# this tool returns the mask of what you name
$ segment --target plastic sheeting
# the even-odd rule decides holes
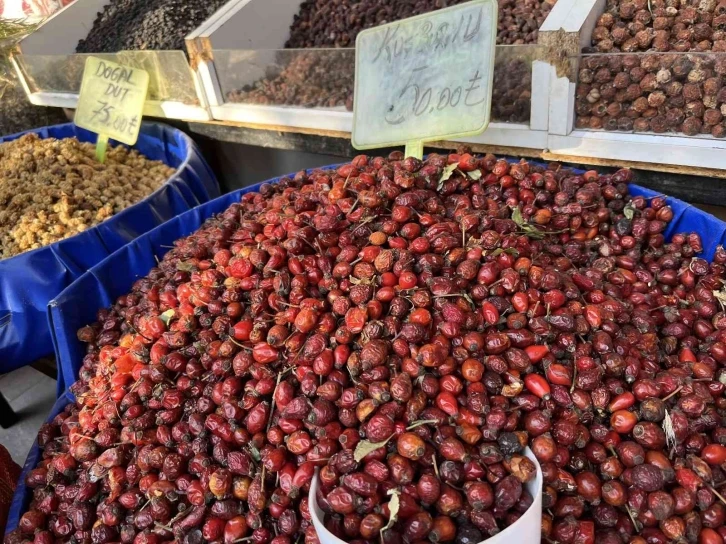
[[[149,196],[98,225],[65,240],[0,261],[0,373],[8,372],[53,352],[52,338],[47,322],[47,303],[89,269],[137,237],[183,212],[219,196],[220,192],[216,179],[194,143],[185,133],[168,126],[155,123],[143,123],[138,141],[134,148],[151,159],[162,161],[177,170],[165,184]],[[32,130],[42,137],[66,138],[75,136],[81,141],[95,143],[95,134],[68,123]],[[0,138],[0,142],[13,140],[25,133]]]

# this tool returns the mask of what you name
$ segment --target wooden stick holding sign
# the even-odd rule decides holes
[[[422,158],[424,141],[447,140],[479,134],[488,127],[490,116],[498,6],[496,0],[475,0],[460,5],[366,30],[358,35],[356,43],[356,67],[352,145],[359,150],[406,144],[406,156]]]
[[[96,156],[100,162],[104,163],[109,138],[133,146],[137,141],[150,78],[146,71],[90,56],[86,61],[77,108],[74,121],[77,126],[98,133]]]

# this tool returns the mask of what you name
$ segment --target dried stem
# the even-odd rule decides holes
[[[726,504],[726,498],[719,493],[715,488],[707,484],[706,485],[722,503]]]
[[[639,525],[637,520],[635,518],[630,507],[626,503],[625,507],[630,518],[636,531],[640,531]]]
[[[662,399],[664,403],[666,401],[678,393],[682,390],[684,386],[682,385],[675,390],[664,398]]]
[[[275,388],[273,391],[270,410],[270,415],[269,415],[266,429],[268,433],[269,432],[273,418],[275,407],[275,395],[278,387],[279,387],[283,373],[283,371],[278,372]]]

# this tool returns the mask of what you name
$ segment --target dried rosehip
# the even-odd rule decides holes
[[[543,535],[562,544],[689,541],[720,536],[725,511],[713,491],[723,482],[723,366],[726,362],[726,318],[717,306],[726,253],[718,249],[712,265],[696,255],[704,246],[695,234],[664,236],[674,215],[664,198],[628,197],[629,170],[604,175],[475,156],[464,149],[446,156],[433,154],[424,160],[362,156],[334,170],[302,172],[248,194],[170,250],[161,262],[78,335],[88,346],[74,391],[78,400],[40,431],[41,460],[26,480],[34,495],[30,510],[46,516],[30,533],[38,540],[202,543],[212,541],[288,544],[305,535],[305,542],[316,543],[307,491],[318,468],[320,491],[317,498],[331,532],[347,541],[479,542],[517,521],[534,501],[522,486],[534,478],[534,465],[522,452],[528,445],[541,464],[544,487]],[[623,58],[582,60],[593,81],[604,79],[606,70],[631,75],[636,84],[661,69]],[[648,6],[623,7],[628,22],[647,25]],[[384,532],[394,495],[399,499],[398,520]],[[702,74],[677,66],[675,79],[699,79]],[[613,92],[630,92],[632,85],[618,76]],[[627,32],[613,22],[606,27],[614,36]],[[676,19],[697,17],[682,5]],[[608,128],[617,114],[603,109]]]

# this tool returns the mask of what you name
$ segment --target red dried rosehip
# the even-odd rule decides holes
[[[216,517],[208,517],[205,521],[202,527],[202,535],[205,540],[210,541],[218,540],[223,537],[226,524],[224,520]]]
[[[342,487],[337,487],[327,495],[327,500],[330,506],[336,513],[345,515],[346,514],[354,513],[358,500],[352,492]]]
[[[223,469],[219,469],[213,472],[209,478],[209,488],[213,495],[219,499],[223,499],[231,492],[232,486],[232,474],[229,470]]]
[[[718,465],[723,464],[726,460],[726,446],[719,444],[709,444],[702,449],[700,455],[702,459],[711,465]]]
[[[549,384],[544,377],[537,374],[532,373],[526,375],[524,379],[524,384],[527,389],[536,396],[545,400],[549,398],[551,390]]]
[[[421,540],[427,536],[433,527],[433,520],[430,514],[426,512],[419,512],[406,519],[403,529],[404,538],[409,541]]]
[[[546,365],[545,370],[547,379],[550,383],[556,385],[569,386],[572,382],[572,371],[563,365],[556,363]]]
[[[490,508],[494,501],[494,493],[490,485],[486,482],[466,482],[463,488],[468,502],[472,509],[476,511],[486,510]]]
[[[576,475],[575,478],[577,486],[577,492],[580,497],[589,502],[597,504],[599,502],[601,495],[601,483],[599,478],[594,473],[585,471]]]
[[[524,348],[525,352],[532,363],[537,363],[541,361],[549,352],[548,346],[544,345],[532,345]]]
[[[637,416],[632,412],[625,410],[618,410],[613,413],[610,420],[611,427],[617,432],[621,434],[626,434],[630,433],[638,422]]]
[[[632,476],[633,484],[641,489],[648,492],[657,491],[664,485],[663,475],[660,469],[648,463],[645,463],[632,467]]]
[[[507,476],[500,481],[496,486],[495,491],[495,504],[498,508],[506,510],[513,507],[520,499],[522,492],[522,482],[513,476]]]
[[[436,510],[445,516],[454,516],[463,510],[464,504],[462,495],[456,490],[447,484],[442,485],[441,493],[436,503]]]
[[[44,514],[36,510],[30,510],[22,515],[18,523],[18,527],[22,533],[29,534],[31,535],[44,526],[46,518]]]
[[[723,538],[718,532],[713,529],[709,528],[703,528],[700,532],[698,536],[698,544],[723,544]]]
[[[457,533],[457,528],[451,518],[444,516],[439,516],[434,518],[432,527],[427,537],[433,543],[453,541],[456,537]]]

